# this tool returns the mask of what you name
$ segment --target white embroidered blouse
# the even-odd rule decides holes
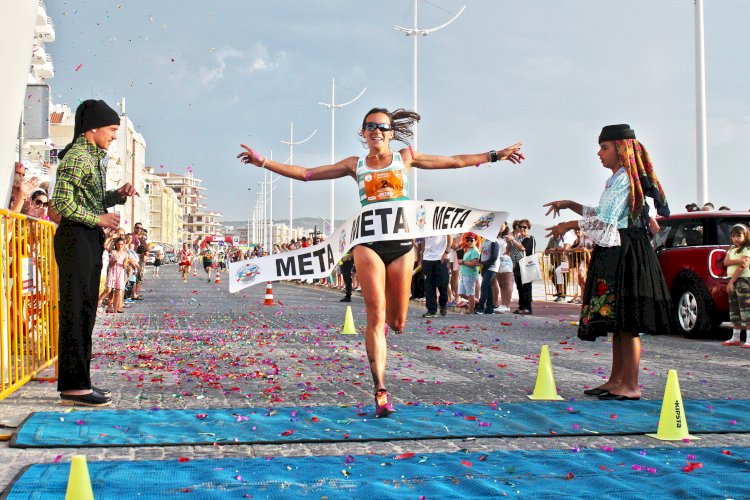
[[[621,242],[618,229],[628,228],[630,180],[625,168],[621,168],[607,180],[605,189],[601,196],[597,207],[583,206],[582,218],[579,222],[579,226],[587,238],[591,238],[597,245],[605,247],[619,246]]]

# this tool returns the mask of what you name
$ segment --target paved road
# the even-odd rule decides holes
[[[278,283],[272,288],[279,306],[262,306],[265,287],[254,287],[233,295],[227,292],[226,281],[220,285],[195,277],[182,284],[173,265],[163,267],[161,279],[150,278],[144,288],[143,299],[119,315],[103,315],[96,324],[93,372],[96,385],[113,389],[113,408],[213,408],[251,406],[372,404],[372,389],[362,335],[340,335],[346,304],[339,303],[340,292],[315,287]],[[545,304],[535,305],[536,316],[450,314],[444,318],[422,320],[423,305],[412,304],[406,334],[389,337],[388,380],[394,403],[447,401],[460,402],[526,401],[534,386],[541,344],[549,344],[558,389],[566,399],[582,398],[582,390],[605,379],[610,363],[610,344],[579,342],[575,336],[576,307]],[[398,442],[141,448],[17,450],[0,443],[0,486],[4,487],[25,464],[51,462],[60,454],[64,461],[81,452],[91,460],[194,458],[242,456],[283,456],[450,451],[487,451],[495,449],[545,449],[606,446],[623,447],[687,446],[681,442],[667,444],[642,436],[404,441]],[[644,398],[661,400],[668,369],[677,369],[684,399],[711,398],[750,398],[750,384],[746,383],[750,361],[750,350],[723,347],[716,341],[687,340],[677,336],[648,336],[643,339],[642,379]],[[33,411],[61,409],[54,384],[33,381],[0,403],[0,421],[19,421]],[[750,446],[748,434],[705,435],[691,446]],[[364,326],[364,302],[356,295],[351,303],[356,326]]]

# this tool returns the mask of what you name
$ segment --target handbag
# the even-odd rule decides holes
[[[522,284],[527,284],[542,279],[542,276],[538,259],[535,253],[535,248],[531,255],[525,256],[519,260],[519,267]]]

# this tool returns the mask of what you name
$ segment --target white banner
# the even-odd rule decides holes
[[[262,282],[328,277],[343,254],[355,245],[377,241],[402,240],[471,232],[492,240],[497,240],[498,232],[508,216],[507,212],[485,211],[445,202],[410,201],[381,202],[364,207],[330,235],[323,243],[305,248],[249,260],[229,263],[229,289],[232,293]]]

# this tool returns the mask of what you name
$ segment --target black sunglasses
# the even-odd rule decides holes
[[[364,125],[364,130],[369,131],[375,131],[373,130],[378,129],[383,132],[392,131],[392,126],[388,123],[384,123],[366,122]]]
[[[518,227],[521,229],[529,229],[529,227],[524,225]]]
[[[49,202],[43,202],[39,200],[35,200],[34,203],[38,206],[49,207]]]
[[[474,238],[465,238],[465,241],[475,241]]]

